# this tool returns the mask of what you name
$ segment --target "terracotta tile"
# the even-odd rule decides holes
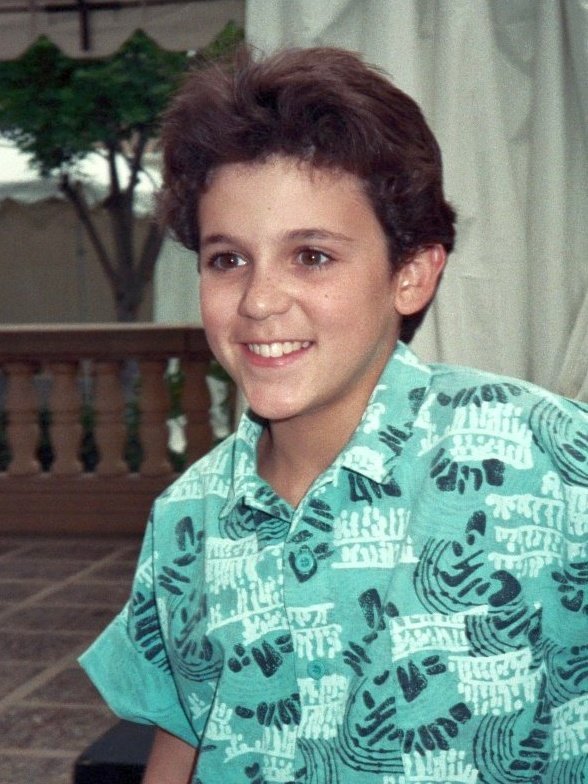
[[[74,604],[79,605],[84,603],[121,607],[129,597],[130,589],[129,585],[116,582],[88,581],[74,581],[40,602],[40,604]]]
[[[51,663],[70,653],[74,654],[83,643],[92,639],[92,634],[67,634],[62,632],[42,633],[11,631],[1,630],[0,635],[0,649],[3,661],[10,660],[18,662],[30,662],[36,664]]]
[[[45,538],[33,536],[21,537],[0,536],[0,564],[10,560],[15,560],[19,559],[30,549],[32,545],[39,547],[55,543],[55,539],[47,540]]]
[[[44,630],[57,632],[62,631],[86,631],[96,633],[103,629],[112,619],[115,613],[114,609],[109,606],[104,607],[94,606],[56,606],[47,604],[43,606],[34,606],[15,609],[12,614],[3,617],[3,622],[10,627],[11,631],[23,630],[36,631]]]
[[[48,707],[18,703],[0,712],[0,752],[2,746],[14,749],[41,749],[79,752],[83,751],[88,744],[92,742],[117,721],[106,707],[93,707],[70,706]]]
[[[4,558],[17,553],[21,549],[22,545],[17,543],[13,543],[13,544],[0,540],[0,558]]]
[[[37,593],[50,585],[50,582],[38,580],[28,580],[24,581],[0,579],[0,601],[6,602],[21,601]],[[0,563],[0,578],[3,577],[2,563]]]
[[[0,660],[0,699],[4,697],[31,678],[43,670],[43,665],[25,664],[15,662],[7,663]],[[0,781],[4,780],[0,776]]]
[[[2,534],[0,537],[0,543],[5,544],[9,544],[12,546],[28,546],[33,542],[37,544],[49,544],[56,541],[56,536],[27,535],[9,534]]]
[[[54,702],[77,703],[87,707],[91,706],[104,707],[104,701],[87,676],[81,668],[76,666],[62,671],[37,689],[27,695],[27,701],[44,702]]]
[[[117,721],[75,661],[75,656],[89,644],[127,600],[140,545],[140,537],[60,537],[0,536],[0,701],[17,689],[21,700],[0,710],[0,784],[71,784],[76,759],[84,750]],[[44,668],[51,667],[64,657],[72,663],[57,674]],[[23,689],[33,677],[37,685],[23,700]],[[94,563],[99,571],[96,577],[83,574]]]
[[[4,754],[0,751],[0,781],[6,784],[60,784],[70,784],[72,780],[72,773],[77,755],[73,752],[59,757],[29,756],[10,754]]]
[[[115,556],[116,560],[128,561],[134,564],[136,563],[139,557],[142,543],[142,539],[138,538],[135,542],[121,549]]]
[[[135,572],[135,562],[118,561],[116,562],[111,562],[99,567],[92,572],[92,578],[100,580],[116,580],[125,581],[130,585]]]
[[[0,562],[0,573],[3,579],[11,578],[28,579],[37,579],[56,580],[69,577],[82,570],[87,568],[87,562],[77,561],[44,559],[20,558],[12,560],[5,560]]]
[[[31,558],[56,559],[67,559],[85,561],[97,561],[116,552],[118,548],[114,543],[84,540],[65,541],[58,541],[50,544],[40,545],[32,545],[22,552],[22,557]]]

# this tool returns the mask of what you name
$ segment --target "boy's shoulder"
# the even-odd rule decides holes
[[[467,407],[484,407],[510,404],[518,409],[521,415],[539,405],[548,405],[568,411],[570,415],[585,420],[588,415],[588,404],[566,398],[528,381],[510,376],[461,365],[430,362],[423,362],[412,352],[411,348],[399,342],[391,363],[386,371],[385,380],[392,389],[397,384],[410,395],[415,404],[414,411],[426,398],[429,406],[434,402],[438,411],[445,409],[447,413]]]
[[[566,398],[539,386],[531,382],[474,368],[456,365],[431,363],[427,365],[431,373],[430,392],[437,396],[437,402],[451,408],[457,408],[469,405],[480,406],[484,403],[505,404],[511,403],[522,409],[531,409],[538,405],[549,405],[567,410],[572,414],[577,413],[580,419],[588,417],[588,404]]]
[[[535,466],[535,470],[556,470],[565,484],[588,489],[588,404],[566,398],[526,381],[464,367],[444,365],[429,365],[431,377],[427,398],[417,417],[417,425],[429,430],[437,436],[463,439],[468,437],[477,445],[498,439],[503,443],[508,454],[518,445],[529,453],[528,464]]]

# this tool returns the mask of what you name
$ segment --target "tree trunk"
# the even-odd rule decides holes
[[[144,298],[146,289],[153,277],[155,266],[163,240],[163,231],[153,222],[140,249],[136,249],[133,203],[133,194],[114,188],[103,204],[109,215],[113,234],[114,252],[109,254],[96,227],[80,183],[72,184],[65,174],[60,185],[62,192],[72,204],[89,240],[97,255],[99,263],[109,283],[113,296],[117,321],[123,322],[133,322],[137,320],[139,310]]]

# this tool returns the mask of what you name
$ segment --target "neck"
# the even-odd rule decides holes
[[[348,407],[343,409],[339,416],[326,423],[318,414],[271,422],[261,438],[258,453],[258,474],[269,483],[278,494],[294,507],[300,502],[316,478],[328,468],[349,440],[361,418],[365,405],[358,410],[352,410]]]

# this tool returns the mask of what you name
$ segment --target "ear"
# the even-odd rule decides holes
[[[434,296],[446,262],[447,253],[442,245],[434,245],[416,253],[414,257],[403,266],[396,274],[395,307],[398,313],[404,316],[408,316],[418,312],[427,306]]]

